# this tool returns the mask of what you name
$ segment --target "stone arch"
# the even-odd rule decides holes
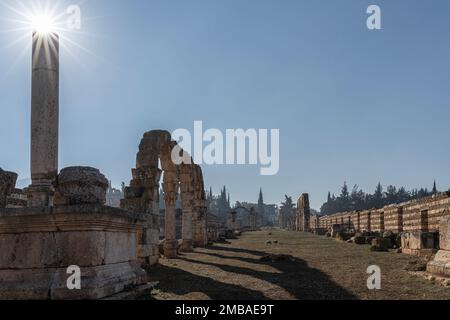
[[[190,252],[193,244],[203,246],[207,242],[206,229],[206,212],[203,177],[199,166],[192,164],[185,164],[177,165],[172,160],[172,153],[178,146],[176,142],[171,140],[171,134],[167,131],[156,130],[145,133],[139,146],[136,163],[136,168],[132,170],[132,179],[129,187],[125,188],[125,198],[121,204],[122,208],[131,211],[144,214],[147,222],[138,239],[138,251],[140,255],[141,261],[152,264],[158,261],[159,229],[159,184],[162,176],[162,187],[164,194],[165,211],[164,220],[165,228],[164,255],[168,258],[176,258],[178,249],[178,240],[176,234],[176,211],[175,207],[178,194],[180,190],[183,211],[182,226],[183,239],[181,249]],[[198,217],[202,218],[205,222],[204,228],[205,232],[204,237],[200,238],[204,233],[200,232],[197,236],[198,223]],[[203,202],[197,199],[198,192],[204,194],[200,197]]]

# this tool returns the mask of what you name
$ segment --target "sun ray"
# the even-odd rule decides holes
[[[9,49],[13,47],[20,42],[25,40],[25,39],[29,38],[29,34],[24,34],[12,42],[2,48],[0,48],[0,51],[3,51]]]
[[[28,41],[26,45],[25,50],[22,50],[18,56],[17,56],[13,62],[3,74],[2,78],[1,79],[2,82],[6,80],[10,75],[15,68],[24,58],[27,53],[31,50],[32,44],[32,43]]]
[[[97,56],[97,55],[88,49],[77,43],[78,42],[73,41],[69,38],[63,35],[60,35],[60,38],[74,46],[80,49],[86,53],[87,53],[99,59],[101,58]]]
[[[91,56],[103,62],[108,62],[81,44],[79,37],[108,38],[106,35],[100,35],[93,33],[71,28],[67,24],[67,11],[65,8],[63,0],[0,0],[0,8],[5,9],[0,11],[0,20],[5,27],[0,30],[0,34],[17,33],[17,35],[9,42],[0,46],[0,52],[20,45],[22,49],[11,66],[16,66],[18,60],[23,58],[24,55],[29,52],[31,45],[28,39],[36,32],[42,35],[48,36],[45,41],[42,37],[35,43],[39,50],[42,46],[46,53],[51,54],[56,50],[53,34],[57,34],[59,38],[59,49],[61,53],[65,53],[78,64],[84,67],[80,54],[74,54],[78,51],[82,52]],[[99,16],[97,17],[83,17],[83,21],[90,21],[103,18]],[[89,0],[78,0],[73,4],[80,6]],[[33,61],[37,58],[33,57]]]
[[[25,31],[29,29],[28,27],[19,27],[21,28],[8,29],[4,30],[0,30],[0,33],[9,33],[21,31]]]
[[[0,0],[0,5],[4,6],[5,7],[15,13],[19,15],[28,20],[29,18],[29,16],[25,15],[27,14],[9,5],[3,1]]]

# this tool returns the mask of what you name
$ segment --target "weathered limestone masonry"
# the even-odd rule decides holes
[[[137,285],[145,282],[145,272],[138,266],[136,254],[136,231],[142,222],[142,218],[119,209],[115,209],[104,206],[107,182],[104,176],[96,169],[84,167],[73,167],[62,170],[55,184],[56,188],[55,206],[0,210],[0,299],[97,299],[114,294],[131,285]],[[81,290],[70,290],[67,286],[68,275],[67,270],[69,266],[79,266],[81,273]]]
[[[440,249],[435,256],[433,261],[429,262],[427,266],[427,272],[433,275],[441,277],[450,278],[450,217],[445,217],[440,220],[439,234],[440,232]]]
[[[7,203],[6,208],[23,208],[27,207],[28,202],[27,199],[27,195],[25,194],[24,193],[22,189],[14,189],[12,193],[7,198]]]
[[[172,151],[175,146],[173,142],[163,143],[161,150],[161,165],[164,172],[163,179],[163,185],[165,205],[165,231],[164,254],[166,258],[177,258],[178,242],[176,234],[176,202],[178,195],[178,169],[171,159],[171,155]],[[169,137],[169,142],[170,140],[170,134]]]
[[[16,173],[3,171],[0,167],[0,208],[6,208],[8,203],[8,198],[13,192],[15,188],[16,182],[18,177]]]
[[[447,193],[443,193],[430,197],[424,199],[420,201],[413,201],[403,204],[403,227],[404,231],[412,231],[433,232],[439,230],[439,222],[441,218],[450,213],[448,212],[450,201],[449,197]]]
[[[370,210],[367,210],[360,212],[360,229],[358,230],[365,231],[371,231],[371,212]]]
[[[156,264],[159,259],[159,184],[162,172],[158,166],[159,155],[161,151],[161,141],[168,142],[167,132],[154,131],[145,134],[139,146],[139,151],[136,158],[136,168],[132,170],[132,179],[129,187],[125,188],[124,198],[121,202],[121,208],[134,213],[143,214],[145,217],[145,222],[142,231],[138,233],[138,245],[137,250],[139,259],[141,264],[149,266]]]
[[[375,210],[371,211],[370,221],[371,231],[376,232],[381,232],[381,233],[385,231],[384,218],[384,209],[377,209],[379,210]]]
[[[179,249],[186,252],[192,251],[194,246],[206,246],[208,241],[207,232],[207,212],[202,171],[200,167],[192,163],[192,158],[190,164],[175,164],[172,159],[172,153],[179,150],[184,159],[191,158],[171,138],[170,132],[157,130],[145,133],[139,147],[136,164],[136,169],[132,169],[133,179],[125,190],[125,199],[121,202],[121,207],[132,212],[143,214],[147,217],[145,227],[140,237],[138,249],[140,261],[145,264],[152,265],[158,262],[159,256],[159,181],[163,174],[163,188],[165,206],[163,219],[164,225],[164,257],[169,258],[176,258]],[[175,206],[179,191],[181,192],[182,214],[181,231],[182,239],[180,248],[177,233],[177,216]],[[157,167],[160,159],[162,170]]]
[[[32,80],[31,115],[31,171],[32,185],[27,189],[29,205],[31,207],[39,207],[52,205],[54,190],[53,182],[54,182],[58,173],[58,142],[59,120],[59,40],[58,35],[54,34],[43,35],[36,32],[33,35],[32,60]]]
[[[403,207],[399,205],[391,205],[384,207],[384,215],[385,229],[397,234],[403,232]]]
[[[350,217],[350,221],[351,227],[353,230],[360,230],[360,212],[355,211],[354,213],[353,211]]]
[[[381,232],[390,231],[396,234],[401,234],[402,240],[402,251],[407,254],[422,255],[427,255],[432,253],[438,248],[438,234],[440,223],[444,219],[450,216],[450,192],[437,194],[423,199],[410,201],[405,203],[389,205],[381,209],[366,210],[361,212],[340,213],[333,215],[320,217],[319,227],[330,230],[333,225],[346,225],[346,217],[350,217],[350,221],[356,231]]]
[[[193,249],[193,222],[194,200],[194,166],[191,164],[180,164],[180,187],[181,191],[182,211],[182,241],[180,250],[184,252],[191,252]],[[193,163],[192,158],[190,163]]]
[[[426,198],[421,201],[413,201],[403,204],[403,222],[402,249],[404,253],[415,254],[430,254],[437,248],[438,244],[439,221],[444,217],[449,215],[450,201],[448,194],[444,193],[445,194],[439,194],[432,197]]]
[[[206,196],[204,187],[204,183],[202,171],[200,166],[196,165],[194,167],[194,207],[195,209],[193,217],[193,237],[194,245],[198,247],[205,247],[208,241],[207,236],[207,215]]]
[[[310,219],[309,230],[315,230],[320,228],[320,223],[319,216],[317,215],[311,215]]]
[[[58,177],[58,36],[53,34],[44,35],[33,33],[33,80],[31,128],[31,162],[32,184],[28,189],[28,208],[2,208],[4,205],[3,196],[0,208],[0,299],[98,299],[121,292],[124,288],[144,283],[146,275],[139,265],[136,252],[137,243],[136,238],[137,230],[142,229],[144,220],[141,216],[119,209],[104,206],[108,182],[98,169],[83,167],[74,167],[62,169]],[[73,267],[81,272],[81,289],[72,291],[67,284],[72,275],[69,267]],[[0,195],[9,194],[13,185],[10,174],[8,181],[2,171],[0,181]]]
[[[208,214],[208,228],[207,232],[208,238],[208,242],[214,242],[219,240],[219,235],[220,231],[223,227],[221,221],[217,216],[210,214]]]
[[[307,194],[303,194],[299,199],[297,204],[296,221],[296,230],[299,231],[303,232],[307,232],[309,231],[310,223],[310,212],[309,195]]]

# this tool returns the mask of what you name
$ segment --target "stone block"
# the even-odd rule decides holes
[[[82,267],[105,265],[105,232],[97,231],[79,231],[77,232],[57,232],[52,234],[56,240],[56,246],[58,254],[58,263],[57,267],[67,267],[71,265],[76,265]]]
[[[136,236],[134,233],[122,232],[106,232],[105,253],[105,264],[111,264],[123,262],[132,261],[136,259],[137,252],[136,251],[137,244],[136,243]]]
[[[440,240],[440,248],[443,250],[449,250],[450,252],[450,218],[446,217],[441,219],[439,228]]]
[[[122,291],[127,287],[144,283],[146,280],[145,272],[135,263],[126,262],[118,264],[81,268],[81,290],[69,290],[67,286],[67,280],[70,276],[67,272],[67,268],[59,268],[15,270],[0,270],[0,299],[9,300],[45,300],[49,299],[60,300],[97,299],[110,296],[114,294]]]
[[[405,232],[401,234],[401,247],[402,253],[411,255],[424,256],[429,255],[434,253],[438,246],[438,240],[437,233],[429,232]]]
[[[159,242],[159,229],[158,229],[150,228],[152,229],[147,229],[143,236],[144,238],[144,242],[147,244],[158,244]]]
[[[28,233],[6,234],[0,234],[0,269],[29,269],[55,267],[58,265],[58,253],[56,241],[54,234],[49,232],[45,232],[41,233]]]

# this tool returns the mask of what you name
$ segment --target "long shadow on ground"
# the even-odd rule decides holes
[[[214,300],[268,300],[261,292],[245,288],[241,286],[229,284],[214,280],[210,278],[201,276],[173,267],[169,267],[161,265],[158,265],[153,267],[149,275],[151,280],[159,281],[158,289],[163,292],[176,294],[177,295],[185,295],[194,292],[200,292]],[[149,295],[145,298],[151,298]]]
[[[201,259],[195,259],[188,255],[181,255],[179,259],[189,263],[216,267],[226,272],[248,276],[268,282],[283,288],[294,298],[301,300],[352,300],[358,298],[333,281],[328,275],[317,269],[309,267],[305,261],[294,257],[279,261],[264,261],[260,259],[268,254],[261,251],[219,246],[212,246],[196,254],[215,257],[221,263],[205,261]],[[229,284],[198,275],[174,267],[160,266],[155,267],[152,272],[160,283],[158,289],[164,292],[170,292],[180,296],[193,292],[201,292],[214,300],[267,300],[267,296],[262,292],[237,285]],[[225,264],[229,259],[242,261],[246,263],[269,266],[279,271],[277,272],[258,271],[249,268]],[[221,251],[231,253],[231,255],[223,255],[216,252]],[[249,254],[256,257],[241,256],[240,254]]]
[[[236,256],[224,256],[213,253],[205,253],[225,260],[228,259],[239,260],[248,263],[267,265],[276,269],[281,273],[277,273],[253,270],[248,268],[202,261],[185,258],[180,258],[187,262],[213,266],[221,269],[226,272],[251,276],[277,285],[283,288],[297,299],[304,300],[352,300],[358,298],[331,280],[329,276],[317,269],[309,267],[303,260],[297,258],[293,258],[289,260],[270,262],[264,262],[258,259]],[[235,251],[234,248],[221,248],[227,251]],[[262,252],[257,252],[259,256],[267,255]]]

